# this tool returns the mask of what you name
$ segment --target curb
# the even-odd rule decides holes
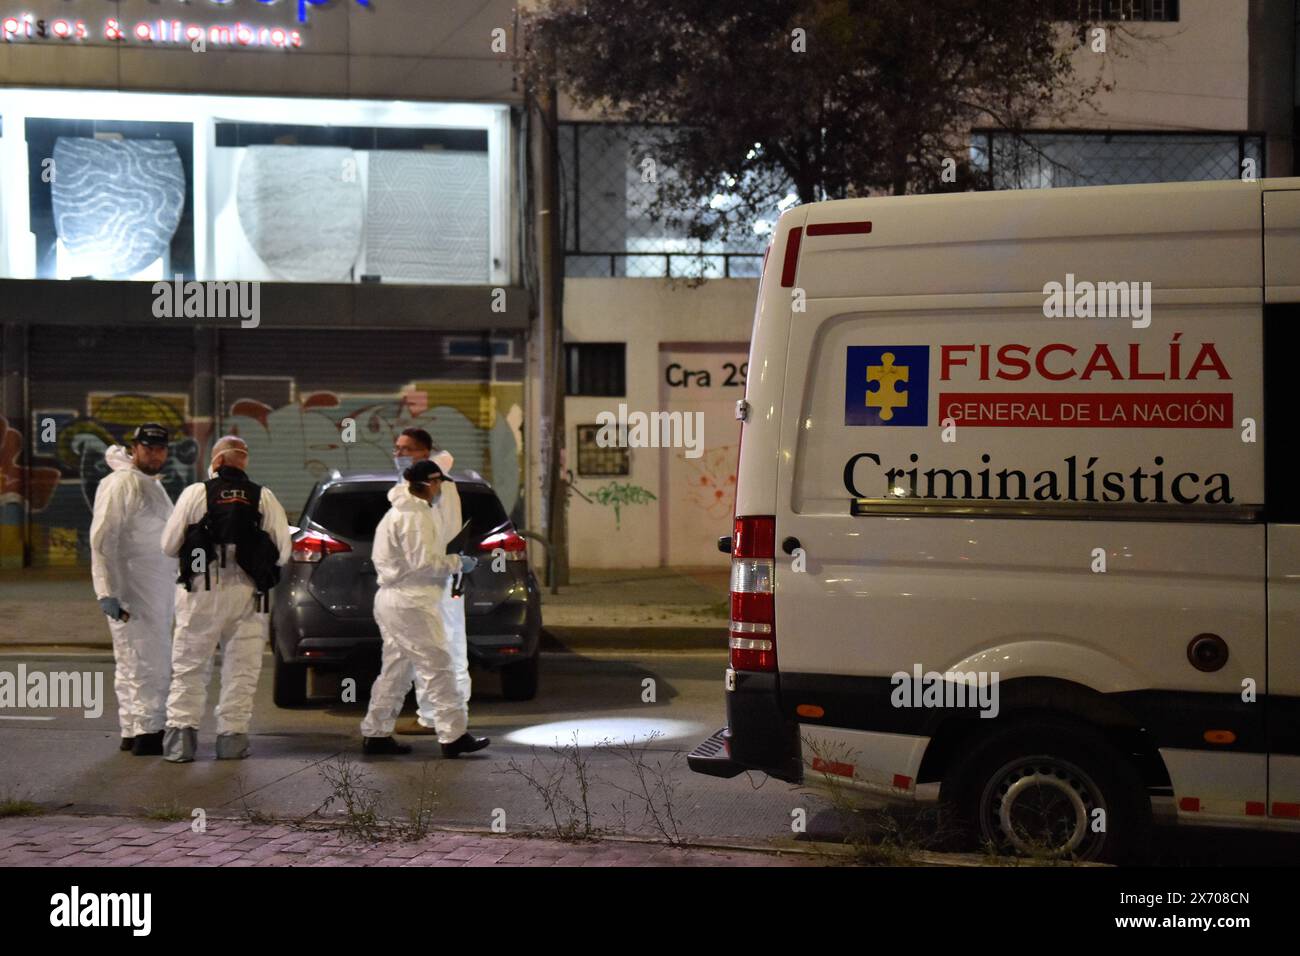
[[[727,649],[727,631],[724,624],[704,627],[653,627],[543,626],[540,646],[543,651],[567,651],[572,652],[626,650],[630,651],[663,650],[698,650],[715,651],[722,655]]]

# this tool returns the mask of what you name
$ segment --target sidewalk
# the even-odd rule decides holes
[[[725,649],[729,604],[729,569],[724,562],[718,568],[609,570],[603,569],[573,569],[570,583],[553,596],[545,585],[541,586],[545,649]],[[94,600],[88,568],[45,568],[0,571],[0,648],[33,645],[111,648],[111,640],[106,620]]]
[[[106,817],[39,816],[0,818],[0,866],[95,866],[99,867],[206,866],[534,866],[818,866],[826,862],[810,853],[699,848],[676,849],[657,843],[607,839],[577,842],[478,832],[435,831],[416,842],[358,843],[336,829],[306,830],[283,824],[253,824],[238,820],[209,819],[205,833],[192,833],[190,821],[164,822]]]
[[[542,646],[582,650],[614,647],[644,649],[696,649],[725,650],[729,607],[729,567],[723,562],[720,567],[685,569],[572,569],[569,584],[553,595],[546,586],[542,587],[543,628],[552,640]]]

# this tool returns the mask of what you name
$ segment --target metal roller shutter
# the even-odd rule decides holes
[[[172,446],[163,481],[173,499],[196,478],[202,429],[192,420],[194,357],[193,332],[188,329],[114,328],[37,326],[29,331],[29,418],[23,429],[23,449],[31,466],[29,487],[31,564],[38,565],[89,563],[87,540],[95,489],[108,470],[103,457],[109,445],[125,440],[139,423],[156,420],[172,430]]]
[[[237,433],[250,444],[250,475],[276,492],[292,519],[298,515],[314,483],[334,469],[392,472],[391,443],[404,427],[422,427],[431,433],[437,446],[451,450],[458,469],[475,469],[491,479],[504,477],[506,489],[517,498],[519,467],[513,441],[502,444],[505,413],[500,397],[514,387],[522,405],[522,349],[512,336],[465,335],[413,330],[258,329],[222,331],[220,339],[220,430]],[[350,442],[345,430],[348,419],[354,423]]]

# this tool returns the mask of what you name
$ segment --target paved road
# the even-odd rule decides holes
[[[404,818],[428,779],[438,795],[434,818],[439,824],[488,827],[503,814],[507,832],[546,828],[553,823],[536,788],[509,769],[512,762],[544,781],[562,765],[547,748],[570,741],[576,729],[593,780],[588,799],[594,826],[645,836],[656,835],[644,818],[645,802],[619,790],[638,790],[636,769],[614,748],[599,745],[606,738],[644,745],[653,731],[662,734],[644,750],[644,764],[664,767],[675,786],[675,813],[682,836],[722,843],[789,845],[793,809],[806,810],[809,836],[834,839],[841,827],[825,800],[812,792],[758,776],[719,780],[689,773],[683,755],[724,722],[722,653],[646,653],[628,660],[594,654],[544,654],[542,691],[534,702],[514,703],[501,699],[495,677],[476,670],[470,725],[494,740],[483,753],[452,761],[441,760],[432,737],[405,738],[417,748],[410,757],[363,758],[359,753],[361,705],[329,703],[298,710],[279,710],[270,700],[270,659],[265,661],[253,729],[253,757],[236,763],[212,760],[213,729],[210,722],[201,729],[199,761],[185,766],[119,753],[109,656],[91,651],[66,655],[0,652],[0,671],[15,671],[20,660],[30,669],[98,671],[104,675],[106,701],[103,715],[92,720],[70,711],[4,711],[0,718],[0,799],[20,798],[76,813],[138,813],[161,808],[226,816],[253,810],[281,819],[303,817],[319,807],[333,790],[326,778],[345,756],[366,775],[362,783],[381,791],[385,815]],[[1300,838],[1287,834],[1166,828],[1157,841],[1158,862],[1167,865],[1230,863],[1292,865],[1300,858]],[[577,797],[576,778],[571,765],[564,775],[564,791]],[[646,678],[654,680],[655,702],[642,703]],[[646,776],[653,787],[661,778],[652,771]]]
[[[29,669],[102,671],[107,700],[102,717],[89,719],[74,711],[7,711],[0,723],[0,797],[17,797],[77,812],[136,812],[168,806],[223,815],[249,808],[281,818],[310,814],[332,791],[326,777],[345,755],[368,775],[367,783],[382,791],[388,814],[401,817],[416,801],[426,774],[437,792],[437,820],[450,824],[489,826],[503,810],[508,829],[543,826],[551,822],[538,791],[509,769],[510,761],[544,779],[562,764],[547,748],[571,742],[576,730],[594,780],[588,800],[596,826],[622,830],[625,797],[628,832],[652,835],[655,829],[643,821],[645,802],[616,789],[638,790],[636,769],[616,748],[599,745],[605,737],[644,748],[644,763],[670,769],[682,834],[756,841],[791,839],[792,809],[802,807],[811,819],[825,806],[817,797],[780,782],[739,777],[728,782],[691,774],[683,755],[724,722],[722,653],[667,653],[620,660],[565,654],[544,655],[542,691],[532,703],[506,702],[500,695],[495,677],[475,670],[471,728],[494,738],[492,747],[480,754],[452,761],[441,760],[433,737],[406,738],[417,750],[409,757],[362,758],[360,754],[360,704],[324,704],[300,710],[278,710],[270,699],[270,659],[265,660],[253,727],[253,756],[242,762],[212,760],[213,729],[210,722],[200,730],[200,760],[185,766],[118,753],[111,664],[106,655],[85,652],[66,656],[2,655],[0,670],[15,671],[20,659]],[[646,678],[654,681],[655,702],[642,702]],[[573,767],[566,774],[568,793],[578,794]]]

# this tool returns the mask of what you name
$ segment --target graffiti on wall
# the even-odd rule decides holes
[[[522,384],[435,381],[411,384],[388,395],[313,392],[276,407],[253,398],[231,397],[220,430],[237,434],[249,443],[251,477],[275,491],[293,521],[315,483],[333,470],[392,473],[392,442],[405,427],[423,427],[456,457],[456,471],[475,470],[492,482],[507,512],[518,514],[521,506],[523,391]],[[29,521],[33,565],[88,563],[88,534],[96,488],[109,471],[104,455],[111,445],[125,443],[138,424],[154,420],[166,426],[173,436],[162,480],[173,501],[188,484],[206,477],[207,455],[216,434],[211,420],[190,417],[188,395],[88,393],[85,411],[49,408],[32,410],[31,469],[20,464],[24,436],[4,423],[0,430],[0,556],[10,563],[22,561],[24,522]]]
[[[315,392],[278,408],[254,399],[235,399],[224,422],[226,429],[247,441],[256,478],[273,489],[293,518],[315,484],[334,470],[392,473],[392,444],[404,428],[419,427],[429,431],[438,447],[448,449],[455,459],[455,471],[475,470],[491,481],[508,514],[515,512],[521,500],[522,426],[522,384],[439,382],[411,384],[395,397]]]
[[[685,500],[712,518],[729,518],[733,511],[736,486],[736,473],[738,465],[738,445],[728,445],[712,448],[696,459],[691,459],[682,454],[676,455],[688,468],[688,477],[683,491]]]
[[[190,419],[188,395],[90,392],[86,397],[85,411],[57,408],[34,408],[31,418],[32,458],[55,476],[53,491],[44,503],[29,498],[32,560],[37,564],[74,564],[88,559],[87,538],[95,492],[100,481],[110,472],[104,457],[111,444],[125,444],[139,423],[158,422],[172,432],[168,459],[161,480],[173,499],[197,477],[199,451],[210,438],[210,424]]]
[[[20,567],[23,560],[23,539],[28,508],[39,511],[46,507],[54,493],[61,475],[57,468],[41,466],[25,467],[23,463],[24,442],[21,431],[11,427],[6,418],[0,415],[0,567]]]
[[[567,490],[575,494],[585,502],[612,509],[615,519],[615,530],[621,530],[621,515],[623,507],[647,504],[656,500],[656,496],[648,490],[638,485],[628,482],[610,481],[587,492],[580,490],[574,482],[572,471],[568,471]]]

